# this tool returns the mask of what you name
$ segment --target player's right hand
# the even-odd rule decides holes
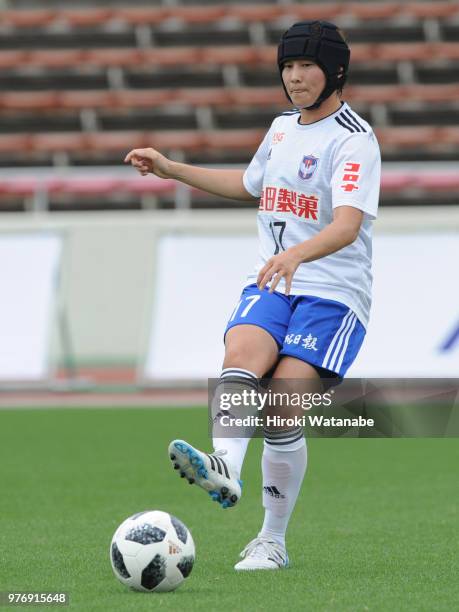
[[[131,163],[133,167],[137,169],[142,176],[152,173],[161,178],[171,178],[171,161],[156,150],[152,148],[132,149],[126,156],[124,160],[125,163]]]

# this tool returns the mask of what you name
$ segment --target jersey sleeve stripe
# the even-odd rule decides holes
[[[354,133],[355,133],[356,130],[350,127],[344,123],[343,122],[339,117],[335,117],[336,122],[344,128],[348,130],[349,132]]]
[[[358,132],[360,132],[362,131],[357,124],[353,122],[350,118],[345,115],[343,114],[345,113],[340,113],[340,116],[344,121]]]
[[[348,110],[350,109],[346,109],[345,112],[352,120],[352,121],[360,127],[362,131],[366,133],[367,131],[359,122],[355,116]]]

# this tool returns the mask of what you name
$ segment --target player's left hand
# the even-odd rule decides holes
[[[257,285],[259,290],[263,290],[270,281],[271,283],[269,291],[272,294],[283,277],[285,280],[286,289],[285,294],[289,296],[293,276],[296,270],[302,261],[300,256],[296,247],[292,247],[283,252],[270,258],[265,265],[260,271],[257,278]]]

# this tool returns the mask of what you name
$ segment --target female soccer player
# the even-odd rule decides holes
[[[221,393],[257,390],[260,377],[273,370],[272,379],[301,379],[320,386],[321,377],[334,377],[340,381],[356,357],[364,339],[371,301],[371,224],[377,213],[380,179],[380,151],[371,126],[340,99],[348,71],[350,50],[337,27],[326,21],[304,21],[293,25],[283,34],[278,49],[278,65],[284,90],[294,109],[276,117],[246,171],[201,168],[171,161],[152,148],[132,150],[125,158],[143,175],[151,173],[163,178],[172,178],[214,194],[234,199],[259,201],[258,222],[261,258],[251,274],[227,326],[223,369],[214,400],[214,453],[207,454],[178,439],[169,445],[170,457],[180,474],[203,488],[224,507],[234,506],[241,496],[240,472],[250,437],[226,437],[222,435]],[[242,560],[234,567],[238,570],[276,569],[288,566],[285,538],[286,529],[300,490],[307,463],[306,445],[301,427],[264,429],[265,440],[262,459],[264,522],[258,535],[241,553]]]

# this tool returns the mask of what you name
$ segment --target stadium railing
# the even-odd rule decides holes
[[[0,208],[2,201],[10,199],[28,199],[28,209],[38,211],[48,210],[51,198],[69,195],[77,197],[101,196],[109,200],[115,195],[125,194],[132,197],[153,196],[157,198],[169,196],[175,200],[177,209],[190,208],[195,194],[203,194],[198,190],[185,186],[173,180],[164,180],[154,176],[144,177],[115,176],[108,173],[82,177],[74,176],[17,176],[0,180]],[[459,188],[459,175],[454,171],[442,171],[428,172],[416,170],[404,171],[385,170],[382,175],[382,193],[400,194],[407,193],[411,194],[457,192]]]

